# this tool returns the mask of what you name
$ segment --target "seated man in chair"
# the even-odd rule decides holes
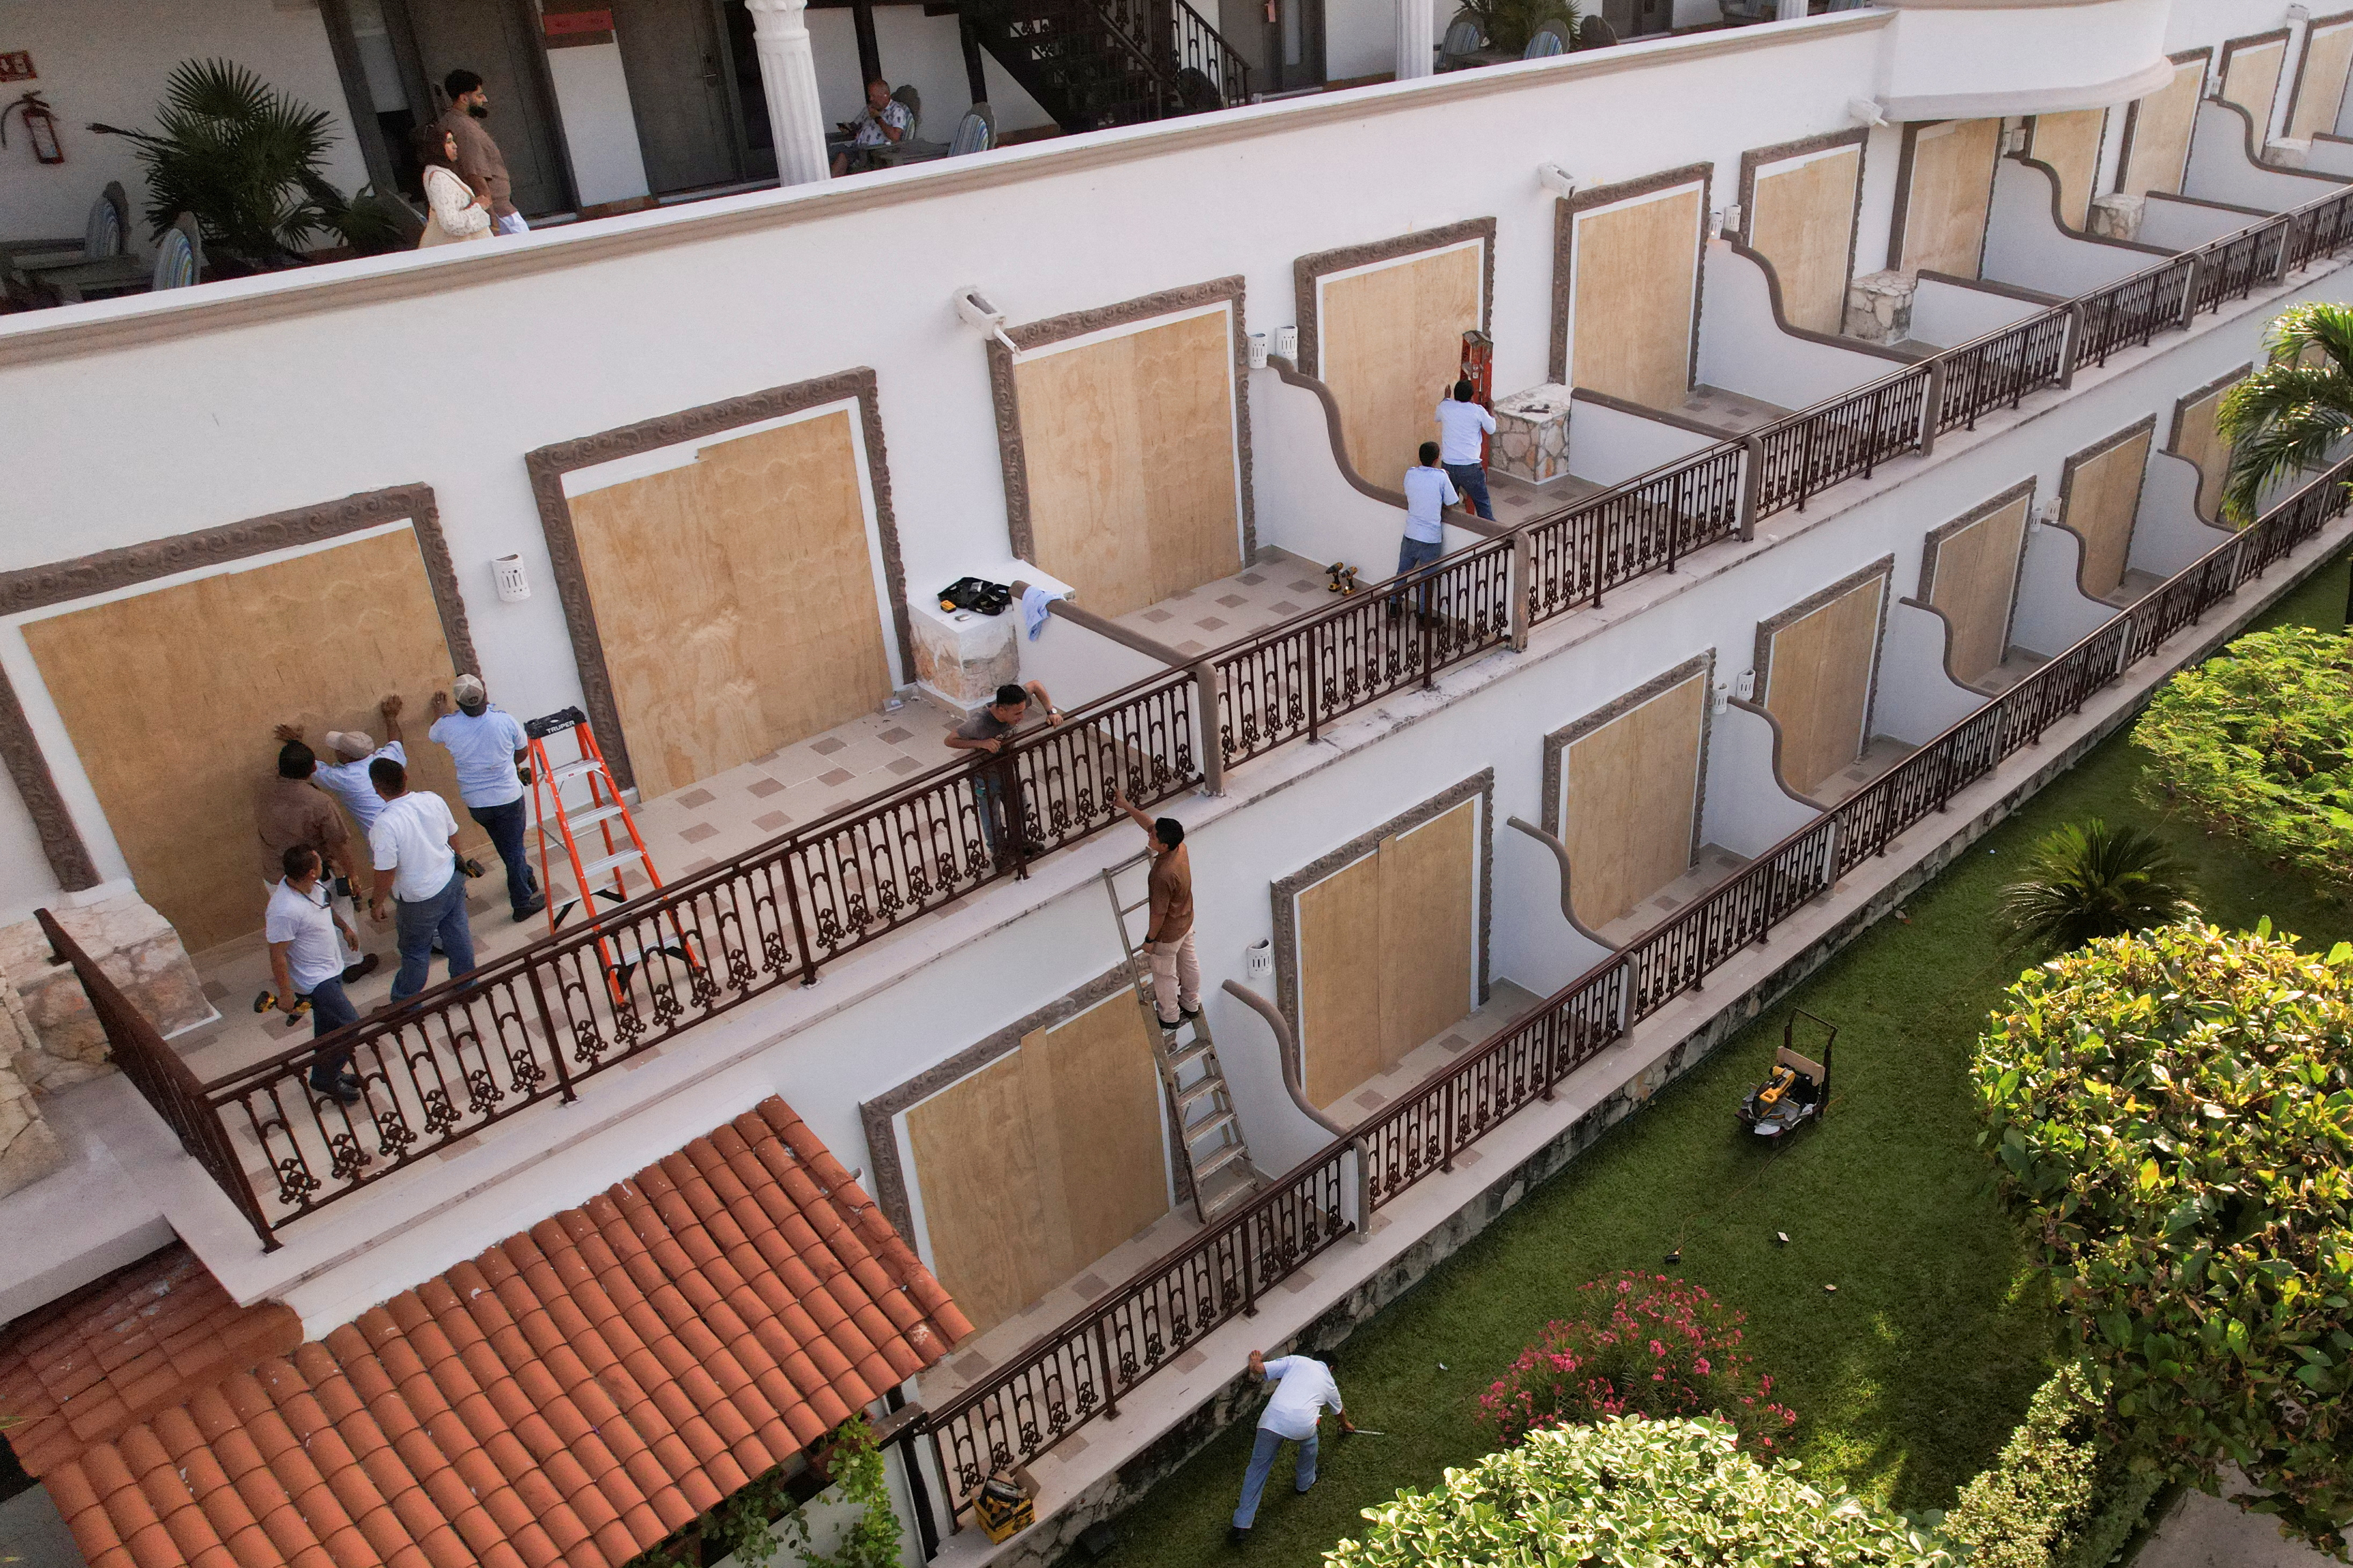
[[[857,119],[841,124],[842,136],[828,143],[832,157],[831,173],[836,177],[875,166],[868,149],[896,144],[913,132],[913,116],[906,105],[893,99],[888,82],[878,75],[865,84],[867,107]]]

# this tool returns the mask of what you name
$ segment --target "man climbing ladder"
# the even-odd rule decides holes
[[[1149,913],[1145,934],[1156,1013],[1163,1030],[1170,1031],[1200,1014],[1200,969],[1194,940],[1192,879],[1182,824],[1173,817],[1149,818],[1115,788],[1113,802],[1150,836]]]

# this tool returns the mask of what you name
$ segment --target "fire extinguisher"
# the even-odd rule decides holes
[[[61,164],[66,161],[58,135],[55,115],[37,91],[27,91],[0,112],[0,147],[6,146],[6,120],[12,112],[20,117],[37,162],[43,164]]]
[[[1488,334],[1476,328],[1462,332],[1462,348],[1460,370],[1461,377],[1472,384],[1472,401],[1492,411],[1493,404],[1492,390],[1492,365],[1493,342]],[[1492,437],[1482,435],[1481,458],[1482,466],[1489,460]]]

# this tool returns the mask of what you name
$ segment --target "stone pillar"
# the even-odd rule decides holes
[[[1399,80],[1429,76],[1435,72],[1435,36],[1434,7],[1430,0],[1397,0],[1397,47],[1395,76]]]
[[[780,184],[788,185],[826,180],[830,174],[810,37],[805,22],[806,0],[745,0],[754,22],[754,39],[776,156]]]
[[[2087,221],[2088,232],[2094,236],[2120,240],[2136,240],[2138,237],[2145,210],[2145,198],[2120,194],[2111,194],[2094,197],[2090,205]]]
[[[1914,297],[1918,284],[1915,274],[1892,269],[1859,276],[1849,284],[1842,334],[1883,345],[1899,342],[1910,336]]]

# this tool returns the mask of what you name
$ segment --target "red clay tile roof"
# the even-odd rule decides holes
[[[267,1355],[289,1353],[301,1340],[299,1317],[280,1303],[240,1309],[187,1247],[175,1244],[15,1321],[0,1347],[0,1415],[17,1418],[6,1436],[23,1467],[36,1477],[190,1396]]]
[[[943,1356],[972,1327],[878,1210],[787,1105],[774,1099],[585,1205],[558,1215],[285,1356],[269,1356],[50,1469],[45,1480],[92,1568],[614,1568]]]

